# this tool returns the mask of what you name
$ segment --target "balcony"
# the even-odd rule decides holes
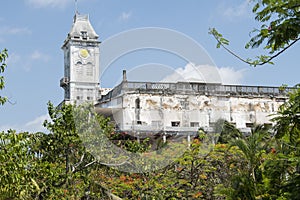
[[[64,87],[68,85],[69,81],[68,77],[63,77],[60,81],[60,87]]]

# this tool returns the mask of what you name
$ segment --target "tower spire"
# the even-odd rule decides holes
[[[79,14],[78,9],[78,5],[77,0],[75,0],[75,14]]]

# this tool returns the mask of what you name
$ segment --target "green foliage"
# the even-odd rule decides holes
[[[254,30],[257,34],[251,39],[247,45],[253,48],[261,45],[265,40],[266,42],[265,48],[269,50],[271,54],[284,48],[294,41],[299,40],[300,26],[300,17],[299,12],[300,8],[300,4],[298,0],[279,0],[281,1],[273,0],[265,0],[261,2],[259,1],[253,6],[253,11],[256,15],[255,19],[258,21],[263,23],[260,29]]]
[[[1,52],[0,53],[0,74],[4,72],[6,67],[6,63],[5,62],[8,57],[8,54],[7,49],[5,49]],[[0,90],[1,90],[5,87],[4,76],[0,75]],[[3,105],[7,100],[7,98],[0,95],[0,105]]]
[[[0,195],[0,199],[9,199],[13,198],[24,199],[33,199],[39,193],[40,189],[35,176],[35,172],[38,171],[39,165],[36,161],[36,157],[35,153],[31,148],[35,140],[38,140],[38,137],[33,134],[30,134],[26,132],[17,134],[15,131],[9,130],[7,133],[3,132],[0,133]]]
[[[238,138],[230,141],[230,147],[238,147],[241,151],[244,156],[246,160],[246,164],[244,168],[239,169],[237,173],[231,177],[230,187],[227,191],[227,189],[219,190],[220,194],[226,194],[229,199],[255,199],[261,192],[258,188],[262,181],[262,174],[261,165],[263,162],[265,153],[268,149],[268,139],[270,138],[270,134],[267,127],[262,126],[258,126],[254,128],[249,136],[245,136],[242,138]]]
[[[221,120],[223,121],[219,121],[221,124],[221,129],[216,132],[221,134],[220,135],[218,139],[218,143],[225,144],[229,143],[231,141],[238,138],[242,138],[242,133],[232,124],[231,124],[227,121]]]
[[[89,189],[94,184],[89,175],[92,169],[97,166],[97,161],[90,153],[86,151],[85,147],[82,143],[82,139],[79,135],[79,128],[87,128],[87,122],[77,121],[75,119],[76,115],[81,108],[68,104],[63,105],[59,110],[50,103],[48,103],[48,110],[51,120],[52,121],[45,121],[44,125],[50,130],[50,134],[46,135],[41,142],[41,146],[38,148],[42,150],[42,161],[48,163],[51,168],[47,185],[49,187],[44,190],[43,197],[47,198],[61,196],[66,196],[66,198],[79,199],[88,194],[90,197],[94,195],[99,196],[96,192]],[[97,125],[104,131],[104,134],[108,134],[107,132],[111,130],[107,120],[100,116],[96,116]],[[81,124],[75,124],[77,123],[83,123]]]
[[[6,133],[0,133],[0,199],[93,199],[102,197],[107,198],[103,191],[90,175],[92,170],[100,170],[101,166],[97,166],[97,160],[86,151],[77,133],[75,122],[73,115],[75,107],[71,105],[65,105],[60,109],[56,108],[49,102],[48,109],[51,120],[44,123],[50,132],[49,134],[39,133],[32,134],[26,133],[17,133],[11,130]],[[106,120],[99,116],[97,119],[102,120],[98,122],[104,130],[110,130]]]
[[[211,152],[204,156],[203,151],[203,144],[199,139],[195,139],[192,143],[189,150],[186,151],[181,157],[177,159],[171,164],[161,169],[150,172],[137,174],[135,173],[124,173],[117,171],[108,170],[107,172],[100,175],[101,179],[105,179],[105,177],[109,177],[109,180],[104,183],[106,188],[111,188],[112,192],[113,192],[124,199],[223,199],[223,197],[214,195],[215,192],[214,187],[222,182],[225,186],[229,185],[229,178],[245,165],[242,161],[242,156],[241,151],[234,147],[228,150],[228,145],[224,144],[217,144]]]
[[[299,101],[300,93],[298,87],[296,90],[291,93],[288,101],[282,105],[273,121],[276,123],[274,129],[273,127],[275,137],[274,138],[267,128],[268,127],[259,126],[253,130],[251,135],[247,137],[237,139],[230,142],[232,147],[238,147],[243,154],[247,164],[244,168],[240,168],[237,173],[230,177],[230,187],[225,187],[221,183],[216,189],[216,194],[223,196],[227,199],[299,199],[299,193],[294,191],[299,191],[300,187],[299,177],[300,171],[300,159],[299,136]]]
[[[289,138],[289,142],[296,146],[300,146],[300,93],[300,89],[299,84],[294,91],[289,94],[289,101],[284,104],[280,106],[279,110],[277,114],[273,119],[276,123],[275,129],[277,134],[276,135],[277,138],[281,138],[284,136],[288,136]]]
[[[217,144],[211,149],[204,141],[211,136],[200,130],[200,136],[193,140],[188,149],[169,164],[162,167],[159,163],[168,159],[178,153],[177,146],[168,142],[154,152],[147,152],[153,148],[151,139],[145,139],[139,142],[133,138],[123,141],[113,132],[109,120],[89,111],[89,107],[77,107],[70,105],[63,105],[59,110],[49,102],[48,109],[51,120],[44,123],[50,132],[49,134],[39,133],[32,134],[26,133],[17,133],[11,130],[0,133],[0,199],[119,199],[118,195],[124,199],[230,199],[234,200],[249,199],[259,199],[263,200],[280,199],[299,199],[300,181],[299,111],[300,95],[299,87],[290,94],[290,99],[282,105],[274,119],[275,125],[272,129],[261,125],[256,126],[249,135],[244,135],[228,122],[220,121],[220,126],[216,126],[215,132],[220,133],[220,138]],[[146,170],[142,167],[140,173],[123,172],[115,168],[99,163],[92,152],[88,151],[80,133],[90,137],[85,141],[89,142],[104,138],[112,140],[118,147],[127,151],[137,153],[138,157],[131,157],[134,161],[129,160],[127,164],[138,165],[143,163],[154,170]],[[95,126],[100,127],[98,134],[86,134],[94,129],[88,121],[93,122]],[[147,164],[147,157],[151,157],[151,162]],[[96,142],[92,145],[101,145],[101,142]],[[82,120],[75,119],[80,116]],[[78,109],[84,109],[77,113]],[[90,116],[95,115],[94,120]]]
[[[283,52],[290,47],[300,40],[299,33],[300,35],[300,5],[299,0],[266,0],[260,1],[256,0],[252,0],[255,4],[252,10],[255,15],[255,19],[263,25],[258,29],[254,29],[251,33],[256,33],[245,46],[246,49],[250,48],[254,48],[258,47],[263,46],[263,48],[269,50],[269,55],[261,55],[256,57],[256,59],[244,59],[242,58],[226,47],[230,42],[221,35],[217,30],[213,28],[209,30],[209,34],[213,35],[217,42],[217,48],[223,47],[231,54],[238,58],[240,60],[250,65],[254,66],[266,64],[266,63],[273,64],[272,60]]]

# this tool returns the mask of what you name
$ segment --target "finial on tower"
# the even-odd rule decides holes
[[[75,0],[75,14],[79,14],[78,9],[78,5],[77,0]]]

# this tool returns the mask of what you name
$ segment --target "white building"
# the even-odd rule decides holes
[[[158,132],[160,131],[172,133],[181,132],[196,132],[200,127],[209,131],[219,119],[225,120],[233,124],[244,132],[249,132],[251,127],[256,124],[271,124],[270,115],[275,113],[280,105],[287,100],[287,92],[291,89],[286,87],[283,91],[277,87],[228,85],[205,83],[180,82],[176,83],[140,82],[131,82],[124,79],[122,83],[100,99],[96,106],[99,112],[112,118],[115,122],[118,128],[123,131],[144,132]]]
[[[79,104],[86,101],[94,102],[98,112],[104,115],[109,116],[115,121],[117,127],[122,131],[155,132],[159,131],[170,132],[192,132],[196,131],[201,127],[209,130],[219,119],[223,119],[234,124],[239,128],[247,132],[255,124],[271,124],[269,115],[275,113],[280,105],[287,99],[287,92],[291,89],[286,87],[283,91],[277,87],[245,86],[233,85],[225,85],[209,83],[191,83],[187,82],[171,83],[131,82],[126,80],[126,71],[123,72],[123,81],[117,86],[111,90],[103,89],[99,89],[99,63],[100,57],[98,36],[92,26],[87,15],[80,15],[77,13],[74,17],[73,25],[62,47],[64,54],[64,77],[60,80],[60,85],[65,91],[64,102],[75,103]]]

